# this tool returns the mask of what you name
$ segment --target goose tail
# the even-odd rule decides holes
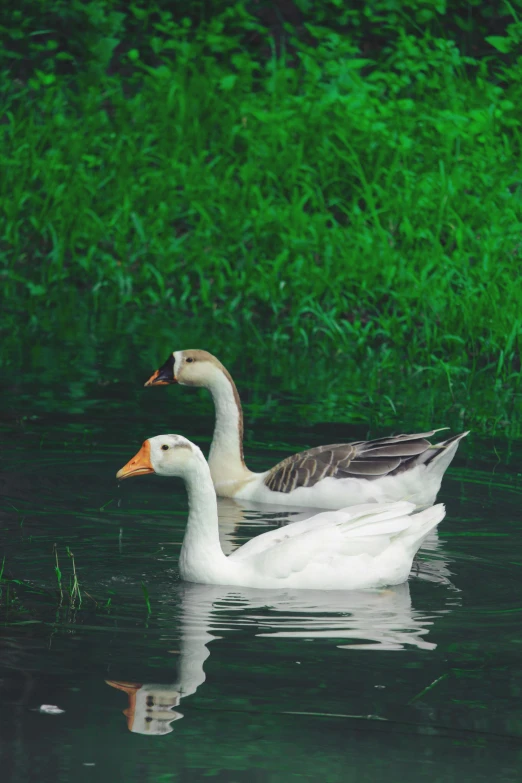
[[[420,455],[417,460],[417,464],[424,464],[430,472],[434,472],[442,476],[452,461],[458,448],[460,441],[469,434],[468,430],[439,443],[435,444]]]
[[[444,518],[446,513],[444,504],[437,504],[415,514],[411,518],[412,524],[397,537],[406,547],[413,557],[429,534],[433,531]]]

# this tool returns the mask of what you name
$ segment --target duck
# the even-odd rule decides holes
[[[145,387],[177,383],[184,386],[203,387],[209,390],[213,398],[216,412],[215,425],[209,456],[210,471],[218,496],[320,509],[337,509],[361,503],[381,503],[408,500],[421,510],[434,504],[445,472],[457,450],[459,443],[470,431],[463,432],[433,445],[428,439],[440,431],[436,429],[418,434],[403,434],[371,440],[320,446],[289,456],[267,471],[260,473],[250,472],[245,463],[243,449],[243,414],[239,395],[231,374],[216,357],[204,350],[191,349],[173,352],[167,360],[146,382]]]
[[[384,504],[361,504],[335,511],[327,510],[311,517],[256,536],[226,556],[220,547],[217,499],[209,466],[199,447],[180,434],[158,435],[145,440],[137,454],[115,475],[118,480],[154,473],[161,476],[183,478],[188,495],[189,513],[179,559],[180,578],[188,582],[272,589],[281,587],[322,590],[356,590],[400,584],[408,579],[414,557],[424,540],[445,516],[445,508],[441,503],[414,514],[415,504],[406,501]]]

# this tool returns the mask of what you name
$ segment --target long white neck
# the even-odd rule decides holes
[[[212,482],[209,467],[202,454],[190,462],[190,469],[185,477],[189,506],[189,515],[179,561],[180,575],[188,581],[203,583],[213,582],[216,571],[221,574],[223,568],[227,569],[229,565],[220,545],[216,494]]]
[[[210,654],[207,646],[210,642],[219,637],[210,633],[212,626],[213,605],[215,600],[222,598],[226,591],[220,586],[196,584],[186,584],[182,587],[180,656],[178,660],[178,688],[182,697],[192,694],[205,680],[204,663]]]
[[[208,387],[213,397],[216,415],[214,432],[208,460],[213,482],[217,486],[224,483],[243,480],[252,474],[245,466],[243,455],[243,418],[239,396],[232,378],[218,369]]]

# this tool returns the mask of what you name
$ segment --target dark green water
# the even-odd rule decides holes
[[[179,389],[140,389],[140,371],[133,369],[129,383],[106,384],[72,371],[69,382],[53,383],[53,367],[45,373],[26,370],[8,375],[1,396],[2,462],[0,467],[2,551],[9,585],[2,584],[0,655],[0,760],[3,783],[54,781],[141,782],[198,781],[210,777],[221,783],[309,781],[516,781],[522,775],[522,528],[520,515],[522,447],[505,442],[465,441],[446,477],[439,498],[447,504],[447,517],[420,553],[408,583],[389,590],[340,594],[290,591],[270,592],[182,584],[177,577],[177,560],[186,517],[186,499],[181,483],[147,476],[118,486],[114,473],[135,453],[145,436],[179,431],[205,448],[211,440],[212,408],[206,395]],[[300,400],[273,398],[269,411],[248,407],[246,459],[252,469],[264,469],[289,452],[320,443],[380,435],[380,431],[331,422],[307,425],[305,387]],[[230,501],[220,503],[223,545],[226,550],[290,517],[273,507],[242,507]],[[54,543],[65,583],[73,571],[66,547],[73,552],[83,597],[81,609],[70,608],[66,595],[60,607],[55,572]],[[439,425],[413,412],[411,426]],[[127,682],[130,693],[110,687],[105,680]],[[147,698],[153,707],[153,721],[144,720]],[[58,715],[40,711],[43,704],[60,708]],[[142,582],[153,610],[148,614]]]

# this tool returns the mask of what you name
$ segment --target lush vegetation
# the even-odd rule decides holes
[[[519,432],[517,407],[522,333],[520,115],[522,100],[522,0],[486,4],[471,0],[447,3],[443,0],[247,3],[116,2],[112,0],[25,0],[0,11],[2,73],[0,266],[5,363],[13,360],[13,341],[35,342],[48,330],[80,341],[85,333],[135,332],[179,332],[226,330],[199,346],[217,350],[220,339],[253,344],[271,356],[276,345],[284,356],[309,351],[349,374],[360,393],[416,401],[421,387],[434,393],[433,410],[452,404],[485,427]]]

